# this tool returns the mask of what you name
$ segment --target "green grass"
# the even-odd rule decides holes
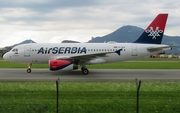
[[[140,59],[136,59],[134,63],[134,61],[126,62],[121,62],[105,64],[88,65],[87,67],[91,69],[180,69],[180,58],[138,58]],[[0,68],[27,68],[27,64],[17,63],[9,62],[2,60],[0,62]],[[32,68],[49,68],[48,64],[33,64]]]
[[[4,61],[0,61],[0,68],[27,68],[28,67],[27,64],[23,63],[17,63]],[[32,68],[48,68],[48,64],[34,64],[33,63]]]
[[[135,113],[136,109],[136,87],[135,82],[60,82],[59,103],[59,108],[60,113],[74,112],[75,113],[95,112],[102,113],[106,112],[111,113],[120,113],[118,112],[127,113]],[[56,106],[56,89],[55,82],[0,82],[0,111],[3,113],[3,111],[16,113],[21,112],[36,113],[34,112],[43,113],[54,113]],[[180,82],[142,82],[140,90],[140,113],[152,113],[156,112],[159,113],[180,113],[179,105],[180,107]]]
[[[139,58],[134,61],[179,61],[180,63],[180,58]]]
[[[91,65],[87,66],[88,68],[93,69],[180,69],[180,62],[121,62],[117,63],[103,64]]]
[[[140,62],[139,60],[135,62],[121,62],[105,64],[88,65],[86,66],[90,69],[180,69],[180,62],[178,60],[180,59],[175,59],[177,60],[170,62],[172,61],[164,62],[158,62],[152,61],[154,62],[144,61],[142,63],[142,59]],[[17,63],[10,62],[4,61],[0,61],[0,68],[27,68],[27,64]],[[33,63],[32,68],[49,68],[48,64],[34,64]]]

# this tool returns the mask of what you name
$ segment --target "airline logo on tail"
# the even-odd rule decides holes
[[[146,29],[142,34],[134,43],[150,44],[161,44],[163,36],[166,23],[168,15],[169,14],[159,14]]]
[[[149,30],[145,30],[146,33],[150,33],[149,34],[148,36],[152,36],[152,39],[157,39],[155,38],[162,35],[163,34],[160,35],[159,33],[163,33],[163,30],[159,30],[159,27],[156,27],[156,30],[152,29],[154,28],[152,27],[151,26]]]

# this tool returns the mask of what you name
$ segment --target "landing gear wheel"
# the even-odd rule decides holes
[[[28,63],[27,73],[31,73],[31,69],[32,63]]]
[[[31,73],[31,69],[29,69],[31,68],[27,69],[27,73]]]
[[[89,73],[89,70],[85,68],[83,70],[82,68],[82,72],[85,76],[86,75]]]

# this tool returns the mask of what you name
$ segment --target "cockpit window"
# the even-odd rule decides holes
[[[18,52],[18,49],[15,48],[11,51],[15,52]]]

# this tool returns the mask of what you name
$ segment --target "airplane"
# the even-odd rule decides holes
[[[78,69],[78,64],[79,66],[80,64],[82,73],[85,75],[89,74],[89,70],[87,69],[86,65],[95,64],[99,64],[117,62],[126,61],[142,57],[148,56],[166,51],[167,50],[172,50],[171,46],[161,44],[165,28],[168,15],[169,14],[158,14],[157,16],[151,23],[144,31],[142,34],[135,42],[131,43],[119,43],[115,42],[101,43],[43,43],[32,43],[19,45],[13,48],[8,52],[4,54],[3,58],[7,61],[13,62],[24,63],[28,64],[27,73],[31,73],[31,68],[33,63],[34,64],[49,63],[49,69],[52,71],[67,71],[74,70]]]

